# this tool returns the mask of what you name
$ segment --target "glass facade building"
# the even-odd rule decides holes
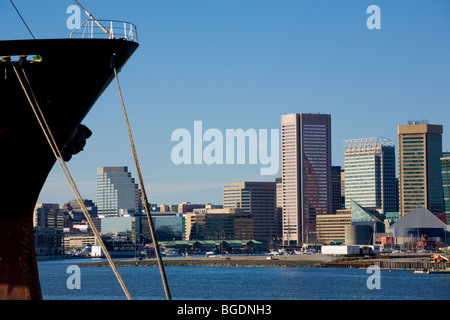
[[[444,153],[442,158],[441,159],[441,168],[443,184],[444,209],[446,214],[446,220],[448,225],[450,222],[450,153]]]
[[[181,240],[184,238],[185,230],[185,219],[182,214],[160,214],[153,212],[151,217],[156,237],[158,241],[166,241]],[[134,236],[139,243],[151,243],[152,239],[149,224],[146,215],[136,215],[134,218],[133,228]]]
[[[93,221],[99,231],[104,235],[127,235],[135,243],[145,244],[153,242],[152,241],[151,233],[146,215],[129,215],[121,217],[114,217],[94,218]],[[161,214],[153,212],[151,217],[155,233],[157,239],[163,241],[182,240],[184,235],[184,218],[182,214]]]
[[[425,122],[411,122],[407,125],[400,125],[398,128],[399,152],[399,184],[400,218],[420,205],[426,208],[434,214],[440,214],[444,213],[443,200],[442,177],[441,167],[442,147],[442,139],[443,127],[440,125],[432,125]]]
[[[342,177],[342,168],[339,166],[332,166],[332,212],[333,214],[337,213],[337,209],[338,210],[344,209],[345,205],[345,199],[342,194],[342,182],[343,184]]]
[[[253,219],[251,214],[245,213],[243,209],[237,208],[227,208],[223,209],[207,209],[199,213],[194,212],[186,214],[186,240],[215,240],[219,241],[236,240],[253,239]]]
[[[344,162],[345,164],[345,188],[346,192],[345,203],[345,208],[351,208],[351,200],[355,201],[365,208],[372,208],[377,210],[382,213],[397,211],[396,177],[395,158],[395,143],[385,138],[376,138],[371,138],[344,140],[343,143],[345,154]]]
[[[315,242],[317,237],[316,222],[317,215],[332,213],[332,198],[331,159],[331,116],[327,114],[287,114],[282,116],[281,122],[282,132],[282,168],[283,206],[282,215],[283,241],[286,245]]]
[[[139,188],[129,172],[127,167],[99,167],[97,170],[97,199],[98,215],[109,216],[119,216],[123,213],[140,213],[142,210],[141,193]]]

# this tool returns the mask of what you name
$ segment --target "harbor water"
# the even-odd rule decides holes
[[[173,266],[165,268],[169,286],[173,300],[448,300],[450,296],[450,274],[416,274],[411,270],[377,270],[378,274],[365,269],[321,268],[282,268],[260,267],[207,267]],[[47,300],[125,300],[126,297],[111,268],[104,267],[73,268],[69,267],[88,261],[84,259],[53,259],[38,262],[43,298]],[[134,300],[165,300],[165,295],[158,267],[118,267],[118,271]],[[89,259],[89,262],[101,260]]]

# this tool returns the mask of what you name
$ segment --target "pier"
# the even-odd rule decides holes
[[[365,259],[351,259],[345,258],[335,261],[320,263],[319,267],[342,268],[367,268],[374,265],[381,269],[396,270],[450,270],[450,262],[444,262],[436,263],[431,260],[427,254],[426,256],[420,255],[405,255],[403,256],[398,256],[376,257]]]
[[[419,262],[415,261],[376,261],[374,264],[378,266],[379,268],[384,269],[395,269],[418,270],[434,270],[432,269],[439,270],[446,270],[450,269],[450,263],[434,263],[430,261],[423,261]]]

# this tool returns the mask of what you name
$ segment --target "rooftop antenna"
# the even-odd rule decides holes
[[[109,37],[109,38],[113,38],[112,34],[97,21],[77,0],[74,0],[83,10],[88,17],[90,19],[98,25]]]

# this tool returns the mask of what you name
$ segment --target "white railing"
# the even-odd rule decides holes
[[[121,38],[129,41],[138,42],[137,31],[136,26],[131,23],[125,21],[109,20],[95,20],[88,19],[81,24],[78,28],[74,29],[70,35],[70,38],[95,39],[104,38],[115,39],[119,39]]]

